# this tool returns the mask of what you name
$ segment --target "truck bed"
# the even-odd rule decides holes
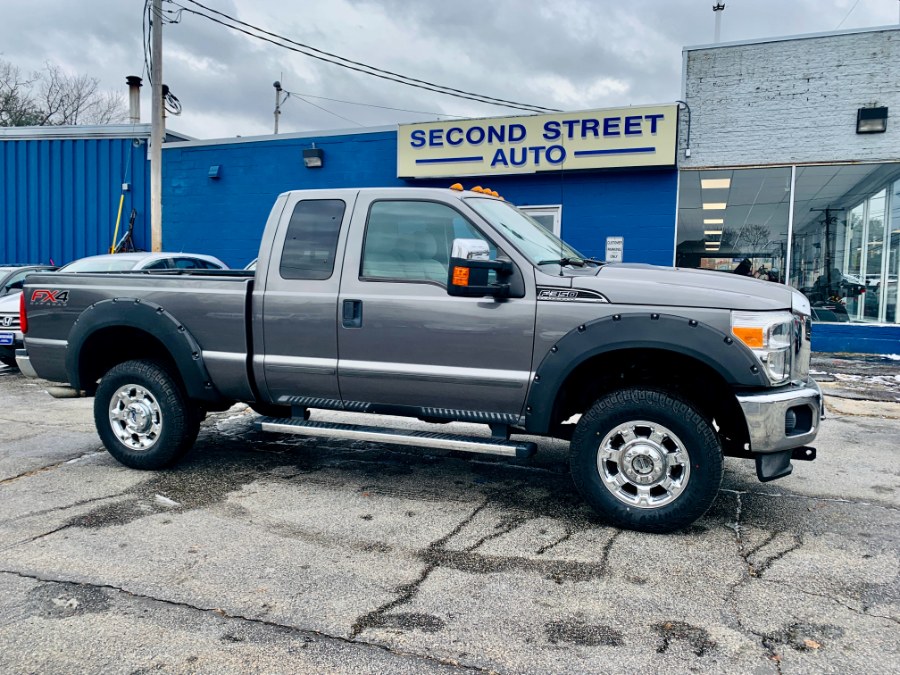
[[[76,327],[76,321],[90,306],[106,302],[123,303],[123,313],[128,304],[142,303],[176,318],[199,345],[205,365],[213,382],[224,397],[238,400],[252,398],[248,367],[248,355],[250,351],[249,308],[254,279],[251,272],[237,271],[197,270],[186,271],[161,270],[111,273],[61,273],[34,275],[28,278],[25,291],[28,301],[28,331],[25,337],[28,353],[35,356],[37,375],[49,380],[64,382],[71,381],[66,365],[67,344]]]

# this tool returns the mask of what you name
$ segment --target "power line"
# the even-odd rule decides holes
[[[858,5],[860,0],[856,0],[854,4],[838,25],[835,30],[839,29],[849,17]]]
[[[375,108],[394,111],[405,112],[416,114],[430,115],[465,119],[469,116],[458,115],[439,112],[412,110],[361,102],[338,99],[308,94],[305,93],[301,94],[294,93],[295,96],[300,96],[353,105]]]
[[[295,93],[285,91],[288,96],[292,96],[299,99],[305,103],[329,114],[349,122],[357,126],[361,127],[365,126],[356,121],[341,115],[316,104]]]
[[[561,112],[558,110],[494,97],[436,84],[431,82],[414,78],[346,58],[293,40],[242,21],[224,13],[206,6],[196,0],[186,0],[207,11],[223,17],[233,23],[228,23],[208,14],[185,7],[172,0],[165,0],[188,12],[222,25],[230,29],[321,61],[375,77],[405,85],[459,98],[532,112]],[[257,32],[251,32],[239,26],[243,26]],[[276,38],[279,42],[270,38]]]

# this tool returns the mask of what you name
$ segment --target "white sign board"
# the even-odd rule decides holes
[[[606,250],[605,261],[611,263],[622,262],[623,258],[624,241],[624,237],[620,236],[616,237],[606,237]]]

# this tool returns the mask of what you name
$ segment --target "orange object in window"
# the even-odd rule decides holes
[[[469,277],[470,269],[465,267],[455,266],[453,270],[452,281],[453,285],[458,286],[469,286]]]

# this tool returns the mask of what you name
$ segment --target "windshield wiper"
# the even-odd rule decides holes
[[[564,266],[572,266],[583,267],[585,260],[577,257],[562,257],[564,258],[543,260],[536,263],[540,266],[550,264]]]

